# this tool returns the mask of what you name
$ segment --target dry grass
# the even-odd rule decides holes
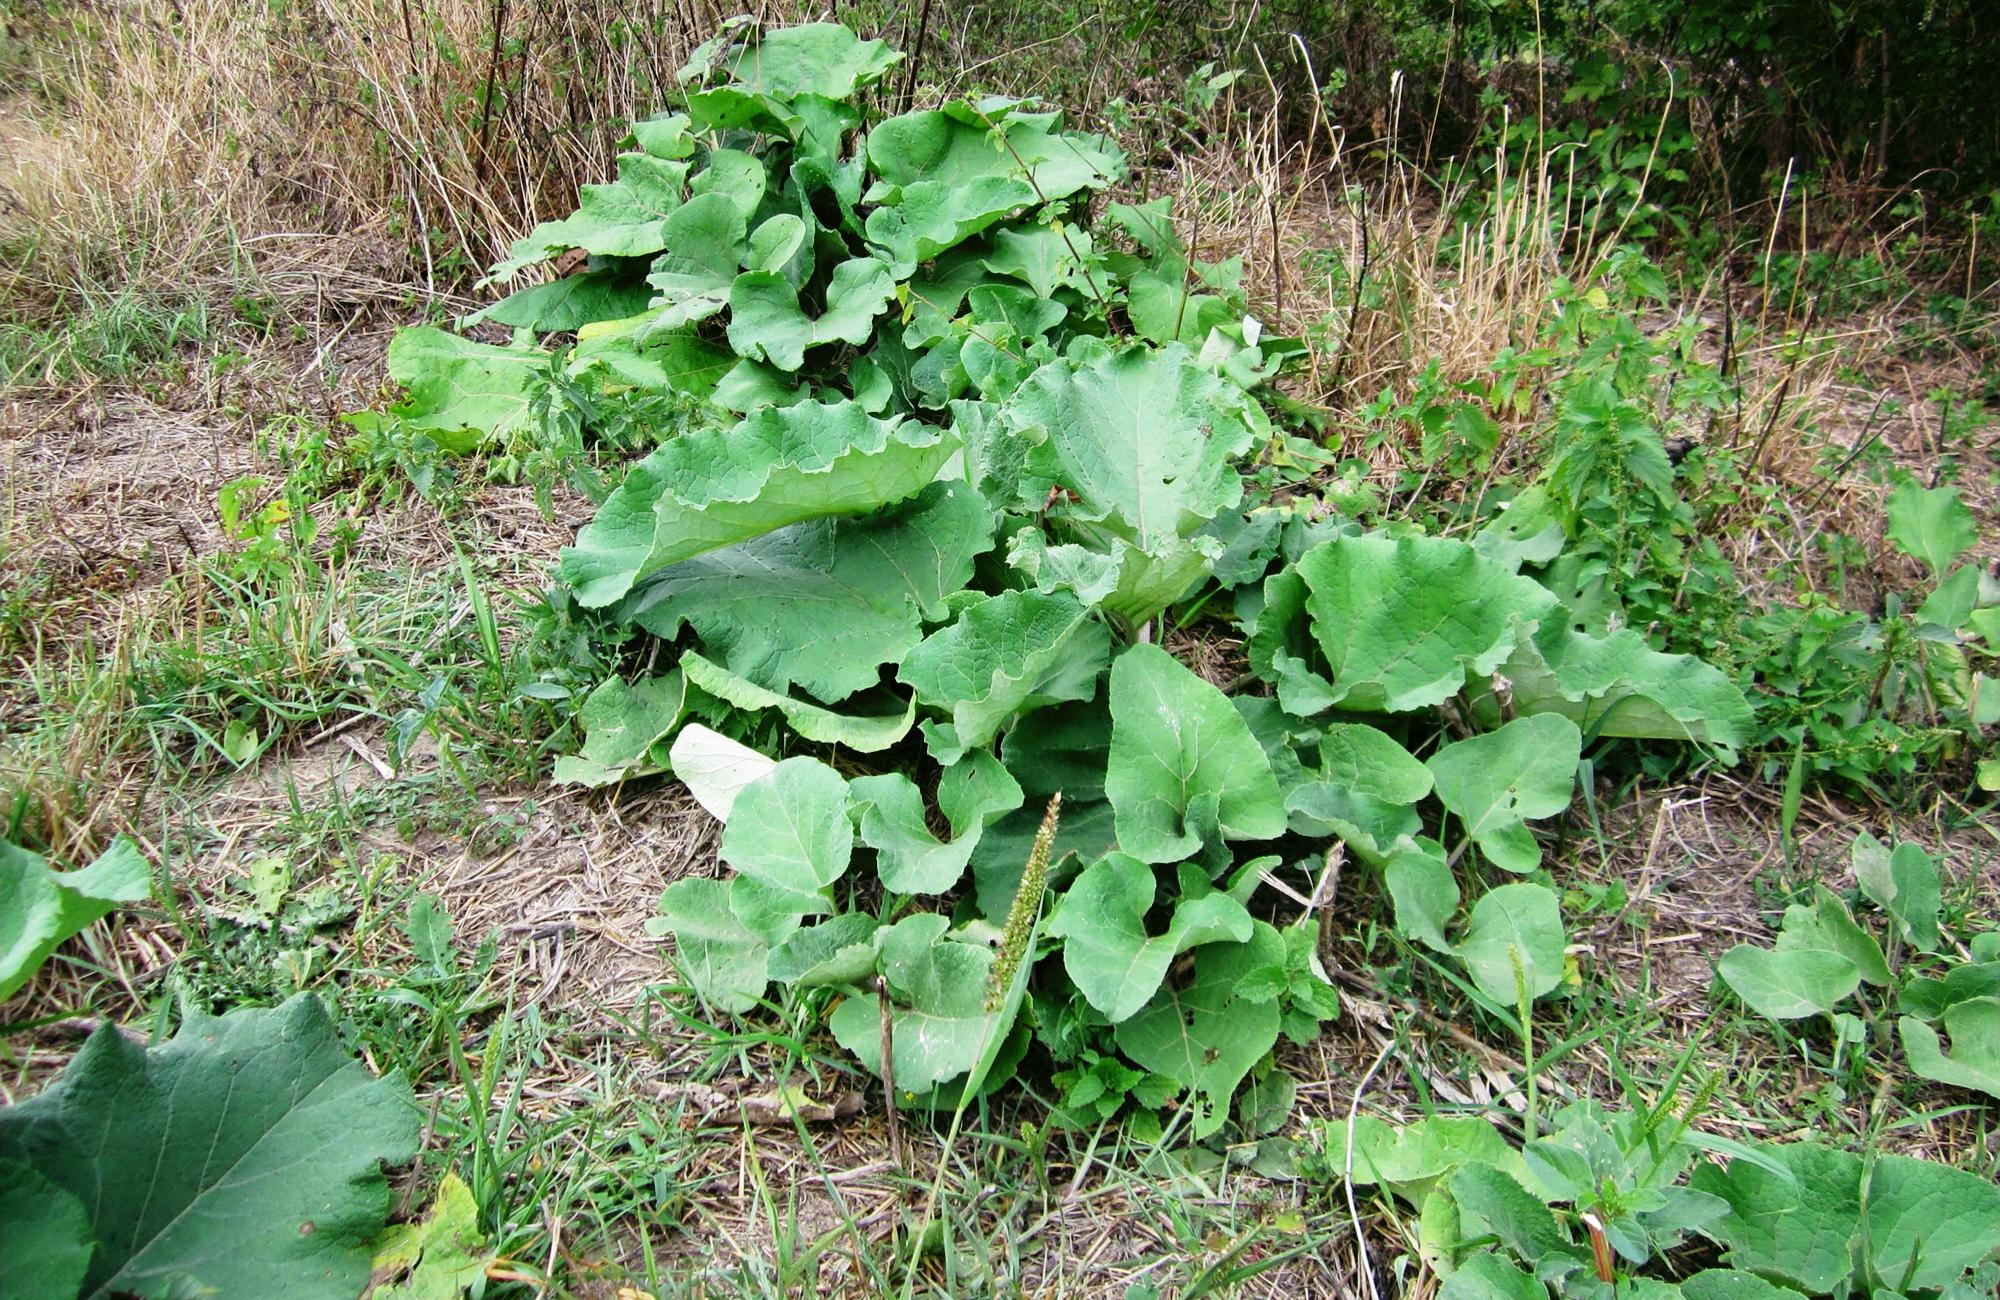
[[[220,0],[125,0],[58,10],[38,19],[20,88],[0,102],[0,220],[9,255],[6,290],[17,310],[67,301],[76,291],[124,284],[256,291],[298,304],[401,299],[413,282],[432,292],[455,283],[556,207],[567,209],[579,181],[604,173],[626,122],[657,107],[686,55],[725,12],[706,2],[580,0],[523,6],[456,0],[418,5],[399,0],[251,7]]]

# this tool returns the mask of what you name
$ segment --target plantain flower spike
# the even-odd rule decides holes
[[[988,1013],[997,1012],[1005,1002],[1014,978],[1027,949],[1046,886],[1052,848],[1060,816],[1061,793],[1057,792],[1051,798],[1037,833],[1016,894],[1004,925],[999,951],[991,968],[985,1008]]]

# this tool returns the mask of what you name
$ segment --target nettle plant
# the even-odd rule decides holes
[[[1299,345],[1267,336],[1241,296],[1239,264],[1197,262],[1178,239],[1169,202],[1102,202],[1126,169],[1118,147],[1031,103],[986,98],[880,117],[871,92],[900,57],[835,25],[767,31],[734,25],[693,60],[681,111],[636,124],[616,183],[588,188],[576,215],[536,228],[496,277],[553,257],[580,270],[517,292],[479,315],[522,331],[507,347],[429,329],[405,332],[390,359],[411,397],[388,415],[498,447],[557,373],[592,400],[635,392],[675,403],[682,429],[630,468],[558,564],[568,603],[644,669],[603,683],[581,704],[582,750],[558,764],[557,779],[597,786],[671,770],[724,825],[719,854],[734,875],[669,886],[657,923],[688,986],[718,1012],[749,1013],[778,990],[913,1105],[960,1105],[1040,1052],[1074,1116],[1173,1104],[1197,1138],[1220,1133],[1240,1082],[1266,1069],[1281,1034],[1304,1041],[1339,1005],[1318,953],[1331,875],[1348,858],[1387,872],[1404,931],[1453,955],[1484,994],[1508,1009],[1557,988],[1565,956],[1557,894],[1527,878],[1458,906],[1483,864],[1532,877],[1541,855],[1528,823],[1568,808],[1584,743],[1617,736],[1698,741],[1725,753],[1745,735],[1748,707],[1719,672],[1624,633],[1593,638],[1519,565],[1561,541],[1559,522],[1501,521],[1472,541],[1365,532],[1309,498],[1251,499],[1244,472],[1285,439],[1266,412],[1270,381]],[[1161,646],[1197,644],[1236,675],[1232,695]]]

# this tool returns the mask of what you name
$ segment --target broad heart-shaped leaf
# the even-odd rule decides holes
[[[1139,645],[1126,650],[1114,663],[1110,677],[1112,736],[1105,791],[1116,812],[1119,846],[1142,862],[1177,862],[1223,840],[1271,839],[1285,832],[1285,811],[1269,759],[1243,719],[1219,689],[1194,674],[1157,646]]]
[[[770,945],[735,914],[731,907],[733,882],[690,877],[667,885],[658,902],[660,915],[646,921],[648,933],[674,936],[676,948],[675,968],[706,1004],[721,1011],[739,1015],[754,1008],[767,986]]]
[[[810,23],[767,30],[734,51],[725,66],[731,77],[745,89],[787,100],[806,94],[834,100],[851,98],[857,91],[878,81],[905,56],[880,40],[863,39],[839,23]]]
[[[369,1244],[382,1229],[391,1198],[382,1165],[407,1163],[416,1156],[421,1118],[400,1075],[376,1079],[349,1055],[317,997],[302,993],[275,1009],[238,1010],[218,1019],[192,1014],[168,1044],[144,1050],[106,1023],[86,1041],[58,1081],[27,1102],[0,1110],[0,1161],[28,1165],[82,1203],[98,1243],[82,1286],[84,1296],[276,1295],[351,1300],[369,1279]]]
[[[799,988],[827,985],[857,985],[874,971],[877,957],[876,937],[881,925],[874,917],[860,913],[843,913],[814,926],[800,928],[771,952],[768,967],[769,978]]]
[[[748,785],[736,797],[719,846],[721,859],[758,885],[774,909],[805,915],[832,911],[827,888],[846,872],[853,846],[853,829],[848,817],[849,795],[846,781],[832,768],[812,758],[788,758]]]
[[[659,293],[655,310],[645,328],[646,335],[679,328],[712,316],[727,304],[745,249],[747,233],[746,214],[732,196],[720,192],[699,195],[675,211],[665,222],[666,251],[654,261],[646,282]]]
[[[1817,885],[1813,905],[1793,904],[1787,908],[1776,944],[1777,950],[1812,949],[1837,953],[1852,961],[1863,980],[1878,987],[1891,987],[1895,981],[1877,940],[1857,924],[1843,902],[1823,885]]]
[[[1395,922],[1398,932],[1442,952],[1452,951],[1444,932],[1461,901],[1461,892],[1449,866],[1440,858],[1414,848],[1393,854],[1385,865],[1384,878],[1395,907]]]
[[[683,560],[802,520],[864,513],[907,498],[929,484],[960,445],[955,436],[916,423],[875,419],[852,402],[810,403],[758,411],[734,427],[706,429],[671,440],[639,462],[562,557],[559,572],[585,607],[603,607],[624,596],[639,579]]]
[[[1938,1291],[1958,1281],[1963,1274],[2000,1250],[2000,1189],[1989,1178],[1933,1161],[1886,1153],[1876,1158],[1866,1176],[1864,1220],[1867,1262],[1872,1272],[1899,1292],[1913,1294]]]
[[[1091,698],[1110,651],[1110,633],[1068,592],[1009,591],[965,606],[954,621],[933,633],[904,656],[896,674],[922,704],[951,713],[949,723],[924,727],[933,756],[941,763],[952,763],[969,750],[985,747],[1019,714],[1054,702]]]
[[[1545,588],[1485,558],[1466,543],[1448,539],[1372,536],[1335,538],[1301,557],[1296,568],[1310,589],[1306,602],[1316,640],[1332,670],[1328,702],[1356,710],[1407,711],[1441,704],[1467,683],[1499,668],[1533,627],[1559,614],[1560,604]]]
[[[1934,1028],[1914,1016],[1904,1016],[1897,1021],[1903,1049],[1911,1071],[1923,1078],[2000,1097],[2000,997],[1987,996],[1960,1000],[1945,1009],[1940,1019],[1951,1041],[1948,1053]]]
[[[774,760],[696,722],[681,729],[668,754],[674,774],[686,785],[699,804],[719,821],[728,822],[739,792],[775,767]]]
[[[1229,1099],[1245,1075],[1275,1045],[1282,1020],[1277,999],[1253,1003],[1236,996],[1239,983],[1254,970],[1285,963],[1286,953],[1282,934],[1258,920],[1247,943],[1212,943],[1195,950],[1193,979],[1183,988],[1163,988],[1145,1008],[1115,1028],[1118,1049],[1140,1066],[1173,1079],[1190,1090],[1189,1105],[1193,1136],[1199,1140],[1217,1132],[1229,1116]]]
[[[1901,551],[1925,563],[1934,578],[1943,576],[1954,561],[1977,541],[1977,526],[1970,510],[1962,502],[1957,488],[1947,487],[1924,489],[1912,480],[1899,485],[1891,494],[1887,507],[1887,538]]]
[[[1864,895],[1887,912],[1906,941],[1922,952],[1936,951],[1940,939],[1938,919],[1941,908],[1941,889],[1936,866],[1924,849],[1914,842],[1902,841],[1889,852],[1870,834],[1863,832],[1857,835],[1850,852],[1856,879]]]
[[[1783,1021],[1829,1013],[1858,987],[1862,976],[1853,961],[1839,952],[1804,948],[1779,951],[1740,943],[1717,960],[1716,972],[1745,1004],[1768,1019]]]
[[[1480,991],[1502,1007],[1515,1008],[1519,999],[1517,972],[1529,999],[1539,999],[1560,985],[1566,941],[1558,900],[1553,891],[1537,883],[1513,883],[1488,891],[1473,905],[1466,929],[1453,949]]]
[[[616,182],[581,186],[578,210],[568,218],[542,223],[514,244],[507,259],[493,267],[486,282],[504,282],[528,266],[574,247],[599,256],[648,257],[666,248],[665,219],[681,204],[688,167],[685,161],[670,161],[642,152],[619,154]]]
[[[1524,821],[1552,816],[1565,811],[1572,801],[1582,738],[1575,724],[1558,714],[1544,714],[1518,718],[1492,732],[1457,741],[1439,750],[1428,762],[1440,801],[1461,819],[1467,832],[1495,865],[1521,874],[1532,870],[1541,862],[1540,848]]]
[[[1851,1273],[1851,1245],[1860,1228],[1863,1163],[1858,1157],[1813,1143],[1759,1146],[1759,1154],[1771,1165],[1739,1157],[1724,1165],[1698,1164],[1688,1183],[1695,1190],[1720,1197],[1730,1205],[1730,1212],[1701,1226],[1701,1233],[1727,1248],[1726,1260],[1737,1268],[1756,1272],[1816,1295],[1826,1294]]]
[[[686,693],[684,680],[678,671],[629,683],[621,678],[610,678],[594,689],[584,701],[578,717],[585,732],[580,754],[557,757],[552,778],[559,784],[579,784],[592,787],[613,784],[627,777],[662,770],[652,754],[653,747],[676,727],[682,717]]]
[[[1305,833],[1336,834],[1369,863],[1382,861],[1422,828],[1413,806],[1431,792],[1434,783],[1429,769],[1389,736],[1364,724],[1329,724],[1320,735],[1320,763],[1314,778],[1296,785],[1285,793],[1292,829]]]
[[[1251,937],[1251,918],[1240,903],[1220,891],[1179,899],[1165,933],[1149,937],[1144,921],[1155,900],[1154,868],[1122,853],[1112,853],[1086,869],[1068,889],[1046,926],[1048,934],[1064,939],[1064,967],[1088,1002],[1115,1025],[1139,1011],[1159,988],[1174,957],[1187,949],[1210,943],[1244,943]]]
[[[605,392],[633,389],[676,393],[698,398],[711,397],[721,380],[738,362],[733,354],[689,331],[641,332],[658,318],[648,315],[582,327],[565,367],[571,377],[595,382]]]
[[[646,285],[629,274],[615,271],[590,271],[559,278],[519,290],[461,320],[461,327],[487,322],[544,333],[576,330],[590,323],[630,318],[646,310],[651,296]]]
[[[390,379],[408,390],[406,400],[389,408],[405,428],[433,433],[448,450],[468,451],[486,438],[496,438],[530,422],[533,396],[552,355],[534,347],[504,347],[480,343],[432,326],[399,329],[390,346],[387,360]],[[481,436],[459,443],[447,435],[467,430]]]
[[[885,887],[897,893],[940,894],[957,884],[988,823],[1021,806],[1024,796],[1018,783],[990,754],[982,751],[966,755],[963,761],[947,771],[940,784],[939,801],[952,825],[953,840],[940,842],[926,826],[922,794],[908,777],[898,773],[858,778],[850,783],[854,806],[861,811],[861,841],[878,851],[878,873]]]
[[[684,622],[695,627],[707,655],[736,675],[778,692],[795,684],[833,704],[877,683],[881,666],[899,663],[922,637],[923,622],[946,617],[945,600],[972,576],[974,558],[992,547],[992,521],[984,499],[962,482],[940,480],[909,501],[870,517],[812,520],[680,563],[645,580],[618,609],[620,617],[664,638],[675,638]]]
[[[121,835],[89,866],[67,872],[53,871],[42,857],[0,839],[0,1002],[20,989],[56,948],[122,903],[146,899],[151,893],[151,872],[134,841]]]
[[[989,978],[995,955],[990,947],[946,938],[947,917],[926,913],[906,917],[887,930],[881,938],[881,971],[890,988],[894,1078],[900,1101],[912,1099],[973,1068],[993,1036],[1004,1036],[1012,1026],[1001,1023],[1004,1012],[988,1012]],[[876,998],[850,996],[835,1009],[828,1023],[838,1041],[870,1070],[881,1075],[881,1023]]]
[[[895,280],[886,264],[872,257],[845,261],[835,268],[826,295],[826,310],[817,318],[810,317],[800,308],[797,290],[781,272],[748,271],[737,277],[728,293],[731,317],[728,329],[730,344],[740,356],[767,361],[789,372],[801,368],[807,349],[833,342],[866,343],[874,332],[874,319],[884,311],[895,295]]]
[[[1010,276],[1027,284],[1038,298],[1050,299],[1059,288],[1088,273],[1082,268],[1093,248],[1088,231],[1058,221],[1042,225],[1011,225],[993,234],[993,249],[982,258],[982,266],[995,273]]]
[[[962,103],[887,119],[870,130],[867,145],[869,167],[878,180],[866,197],[877,206],[867,219],[868,240],[892,253],[902,274],[1026,207],[1055,202],[1086,188],[1101,188],[1124,175],[1124,156],[1109,141],[1055,129],[1057,115],[1018,113],[1002,100],[979,104]]]
[[[1721,671],[1691,655],[1656,652],[1638,632],[1626,628],[1601,638],[1577,632],[1557,621],[1539,630],[1533,640],[1523,642],[1498,671],[1509,684],[1514,708],[1519,715],[1554,713],[1568,717],[1587,733],[1606,736],[1707,742],[1728,753],[1751,740],[1752,710],[1742,693]],[[1491,700],[1490,691],[1474,702],[1477,709]]]
[[[910,701],[900,714],[843,714],[795,697],[775,692],[736,675],[691,651],[683,655],[679,664],[689,683],[739,708],[750,710],[775,709],[802,738],[825,744],[838,744],[864,754],[888,749],[909,732],[915,721],[915,701]]]
[[[1063,515],[1129,543],[1141,555],[1121,562],[1121,587],[1128,590],[1120,611],[1137,622],[1179,595],[1213,558],[1190,539],[1207,521],[1241,501],[1242,482],[1232,463],[1253,444],[1254,430],[1243,412],[1242,397],[1177,346],[1161,349],[1134,347],[1084,363],[1066,360],[1045,363],[1020,388],[1007,407],[1007,420],[1030,437],[1038,430],[1043,438],[1029,453],[1029,471],[1065,488],[1075,499]],[[1166,565],[1167,575],[1149,574],[1139,559]]]

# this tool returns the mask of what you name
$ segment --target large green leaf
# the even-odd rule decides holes
[[[1372,536],[1335,538],[1301,557],[1296,568],[1311,590],[1306,600],[1314,635],[1333,673],[1327,702],[1355,710],[1407,711],[1441,704],[1473,679],[1482,678],[1499,668],[1535,626],[1559,614],[1560,604],[1546,589],[1485,558],[1468,545],[1453,539]]]
[[[95,1248],[89,1214],[81,1200],[25,1163],[0,1159],[0,1225],[0,1278],[8,1279],[10,1289],[18,1285],[22,1300],[75,1300],[83,1284]]]
[[[1887,506],[1887,535],[1890,541],[1905,553],[1924,562],[1934,578],[1943,576],[1954,561],[1977,541],[1978,529],[1973,515],[1960,498],[1957,487],[1923,488],[1913,481],[1903,482],[1891,493]]]
[[[874,331],[874,318],[884,312],[895,295],[895,282],[887,266],[875,258],[847,260],[836,267],[826,293],[825,311],[815,319],[800,308],[797,290],[782,273],[750,270],[737,277],[728,295],[731,314],[728,335],[732,347],[743,357],[764,360],[789,371],[801,368],[806,350],[832,342],[867,343]]]
[[[985,269],[995,273],[1010,276],[1027,284],[1038,298],[1051,300],[1057,289],[1086,279],[1086,266],[1094,247],[1088,231],[1056,221],[1039,225],[1012,224],[993,233],[992,250],[980,260]]]
[[[1063,965],[1088,1002],[1115,1025],[1142,1009],[1158,989],[1174,957],[1190,948],[1217,942],[1243,943],[1251,937],[1251,918],[1238,901],[1220,892],[1183,896],[1175,906],[1165,933],[1149,937],[1144,920],[1156,900],[1153,868],[1124,854],[1114,852],[1086,869],[1069,888],[1045,927],[1048,934],[1064,939]]]
[[[1006,101],[988,101],[905,114],[879,123],[868,133],[867,158],[877,182],[865,198],[876,206],[867,219],[867,238],[890,252],[904,268],[929,260],[1005,218],[1032,205],[1051,203],[1087,188],[1100,188],[1123,176],[1124,161],[1115,144],[1058,129],[1056,114],[1018,112]]]
[[[513,245],[508,258],[491,269],[489,281],[504,282],[528,266],[575,247],[600,256],[636,257],[653,255],[666,247],[665,220],[681,204],[688,168],[687,162],[666,160],[645,151],[618,155],[616,181],[608,184],[588,184],[580,187],[578,210],[568,218],[542,223]]]
[[[664,224],[668,250],[653,261],[647,282],[658,294],[658,303],[646,327],[648,336],[710,318],[726,306],[742,260],[746,255],[747,215],[731,195],[720,193],[700,194],[674,212]]]
[[[1888,851],[1868,832],[1859,833],[1851,846],[1851,862],[1862,893],[1888,913],[1904,940],[1922,952],[1936,951],[1940,937],[1941,888],[1936,865],[1920,844],[1904,840]]]
[[[804,915],[833,911],[827,889],[847,871],[855,836],[849,818],[849,794],[846,781],[830,767],[812,758],[788,758],[738,793],[720,843],[720,858],[758,885],[773,909]],[[743,916],[740,898],[731,902]]]
[[[939,785],[938,802],[950,826],[953,839],[941,841],[928,829],[921,792],[909,778],[899,772],[860,778],[850,783],[854,805],[861,813],[861,841],[878,851],[878,873],[885,887],[899,893],[940,894],[957,884],[987,825],[1022,805],[1024,794],[1012,775],[990,753],[975,751],[944,773]]]
[[[1862,979],[1874,986],[1888,988],[1895,980],[1877,940],[1856,923],[1844,903],[1823,885],[1817,885],[1812,905],[1796,904],[1787,907],[1776,945],[1779,951],[1811,949],[1839,954],[1853,963]]]
[[[881,970],[891,994],[894,1081],[901,1101],[910,1099],[971,1070],[994,1037],[1008,1033],[1004,1010],[988,1011],[989,978],[995,955],[991,948],[944,937],[950,922],[942,915],[923,913],[904,918],[886,931],[881,940]],[[881,1015],[874,997],[849,997],[836,1008],[828,1022],[837,1040],[869,1070],[881,1074]]]
[[[416,1155],[421,1117],[399,1075],[376,1079],[350,1056],[317,998],[303,993],[276,1009],[237,1011],[217,1019],[192,1013],[172,1040],[148,1051],[105,1024],[84,1044],[58,1081],[27,1102],[0,1110],[0,1160],[29,1166],[81,1203],[96,1241],[81,1293],[88,1296],[276,1295],[352,1300],[369,1277],[369,1244],[381,1230],[391,1201],[382,1165],[406,1163]],[[45,1213],[62,1214],[67,1201],[51,1201]],[[10,1215],[8,1236],[22,1229]]]
[[[776,710],[800,737],[825,744],[839,744],[858,752],[869,753],[885,750],[907,735],[915,721],[915,701],[910,701],[900,713],[856,714],[839,713],[816,704],[764,688],[717,665],[691,651],[681,657],[680,666],[690,684],[743,710]]]
[[[487,322],[544,333],[575,330],[592,323],[633,317],[647,309],[650,295],[645,284],[617,271],[590,271],[559,278],[518,290],[497,302],[470,315],[461,322],[462,327]]]
[[[40,856],[0,840],[0,1002],[19,990],[57,947],[121,904],[147,898],[151,891],[151,873],[135,842],[121,835],[89,866],[68,872],[54,872]]]
[[[1772,1284],[1753,1273],[1732,1269],[1706,1269],[1689,1277],[1678,1285],[1677,1289],[1663,1293],[1662,1300],[1669,1300],[1676,1295],[1682,1300],[1795,1300],[1798,1292]],[[1649,1300],[1649,1297],[1635,1297],[1634,1300]]]
[[[1575,1248],[1547,1204],[1509,1173],[1481,1162],[1464,1163],[1450,1175],[1446,1183],[1461,1212],[1475,1216],[1519,1257],[1533,1264],[1547,1257],[1571,1254]]]
[[[1723,1198],[1730,1212],[1704,1225],[1699,1231],[1726,1247],[1728,1262],[1818,1295],[1829,1292],[1851,1273],[1850,1248],[1860,1226],[1863,1164],[1858,1157],[1812,1143],[1760,1147],[1763,1161],[1734,1158],[1726,1165],[1698,1165],[1688,1183],[1695,1190]]]
[[[953,763],[967,750],[985,747],[1019,714],[1054,702],[1091,698],[1110,651],[1110,633],[1068,592],[1009,591],[964,606],[956,620],[935,632],[904,655],[897,675],[927,707],[949,711],[950,722],[924,727],[933,754],[941,763]]]
[[[1544,714],[1516,719],[1494,731],[1445,745],[1427,762],[1441,803],[1460,818],[1465,830],[1495,865],[1519,873],[1531,872],[1541,861],[1541,849],[1524,822],[1563,813],[1572,802],[1582,739],[1575,724],[1557,714]]]
[[[938,482],[905,504],[874,516],[808,521],[674,565],[643,582],[618,610],[622,617],[665,639],[676,636],[684,622],[694,627],[707,654],[732,673],[775,692],[799,685],[832,704],[877,683],[882,666],[900,663],[922,637],[923,624],[946,616],[945,598],[959,590],[972,575],[974,559],[992,546],[992,522],[984,499],[961,482]]]
[[[1145,1008],[1115,1028],[1119,1050],[1144,1068],[1169,1077],[1190,1090],[1189,1111],[1193,1136],[1198,1139],[1217,1133],[1229,1116],[1228,1101],[1239,1083],[1276,1042],[1282,1017],[1276,999],[1254,1003],[1237,996],[1237,987],[1252,971],[1286,962],[1285,941],[1276,929],[1256,921],[1248,943],[1211,943],[1195,950],[1193,979],[1184,987],[1162,989]]]
[[[1119,586],[1105,601],[1106,607],[1135,622],[1150,617],[1204,576],[1222,544],[1214,538],[1195,538],[1205,523],[1241,500],[1242,482],[1232,463],[1251,446],[1255,435],[1236,393],[1177,346],[1160,350],[1134,347],[1084,363],[1065,360],[1044,364],[1020,388],[1008,406],[1008,421],[1041,441],[1029,452],[1029,471],[1065,488],[1074,499],[1059,512],[1085,539],[1119,559]]]
[[[1446,1278],[1437,1294],[1441,1300],[1547,1300],[1548,1288],[1533,1275],[1510,1263],[1495,1251],[1487,1250],[1474,1253]]]
[[[720,1011],[738,1014],[751,1010],[768,987],[770,944],[732,911],[733,882],[691,877],[667,885],[658,902],[660,914],[645,923],[649,934],[674,936],[676,950],[675,968],[704,1001]]]
[[[835,100],[852,97],[857,91],[878,81],[905,56],[880,40],[861,38],[841,23],[812,23],[765,30],[734,51],[725,65],[732,78],[746,89],[787,100],[806,95]]]
[[[1700,1230],[1728,1248],[1727,1262],[1815,1294],[1838,1293],[1853,1275],[1877,1278],[1896,1295],[1938,1292],[1955,1284],[1966,1271],[2000,1250],[2000,1192],[1989,1179],[1938,1163],[1885,1153],[1866,1160],[1812,1143],[1760,1146],[1758,1160],[1732,1159],[1726,1167],[1700,1165],[1689,1181],[1693,1189],[1721,1197],[1731,1210]]]
[[[1444,932],[1461,903],[1461,892],[1450,868],[1441,858],[1412,848],[1392,855],[1384,867],[1384,881],[1392,897],[1397,932],[1439,951],[1452,950]]]
[[[875,969],[880,921],[864,913],[841,913],[819,924],[799,929],[769,953],[768,972],[770,978],[797,988],[861,984]]]
[[[572,377],[594,382],[605,392],[628,390],[680,394],[697,398],[710,398],[723,377],[738,363],[733,353],[689,331],[647,332],[657,317],[642,315],[628,319],[585,326],[580,330],[566,367]]]
[[[1990,1178],[1937,1162],[1887,1153],[1874,1159],[1865,1179],[1864,1228],[1868,1268],[1902,1295],[1939,1291],[1955,1283],[1968,1270],[2000,1252],[2000,1190]]]
[[[1329,1166],[1358,1185],[1384,1185],[1411,1202],[1421,1202],[1440,1180],[1461,1166],[1476,1162],[1524,1179],[1528,1176],[1521,1155],[1491,1122],[1476,1116],[1432,1116],[1398,1127],[1369,1116],[1359,1115],[1352,1121],[1328,1121],[1319,1132],[1319,1145]]]
[[[1414,805],[1433,790],[1432,772],[1388,735],[1364,724],[1329,724],[1320,735],[1320,763],[1312,778],[1296,785],[1285,793],[1292,829],[1305,833],[1337,835],[1366,860],[1378,863],[1422,829]]]
[[[1490,890],[1473,905],[1465,931],[1453,949],[1482,993],[1502,1007],[1515,1008],[1523,984],[1528,998],[1537,999],[1555,990],[1561,982],[1567,939],[1556,894],[1542,884],[1514,883]]]
[[[1509,685],[1514,709],[1520,714],[1557,713],[1569,718],[1586,732],[1603,736],[1704,741],[1730,752],[1752,739],[1752,713],[1746,698],[1724,673],[1694,656],[1657,652],[1632,628],[1597,638],[1557,623],[1541,629],[1533,640],[1524,641],[1499,671]]]
[[[1716,962],[1716,972],[1737,996],[1755,1012],[1771,1020],[1790,1020],[1829,1013],[1859,986],[1862,975],[1852,960],[1838,951],[1804,948],[1781,951],[1741,943],[1728,951]]]
[[[875,419],[852,402],[803,404],[757,411],[732,429],[705,429],[670,441],[638,463],[562,557],[560,572],[586,607],[602,607],[624,596],[639,579],[681,561],[802,520],[864,513],[906,498],[926,487],[961,444],[952,434],[916,423]]]
[[[2000,1099],[2000,997],[1984,996],[1957,1001],[1944,1010],[1940,1019],[1951,1042],[1948,1052],[1935,1029],[1914,1016],[1903,1016],[1897,1024],[1910,1070],[1923,1078],[1978,1091]]]
[[[1106,792],[1116,812],[1119,847],[1143,862],[1176,862],[1224,840],[1273,838],[1284,832],[1286,820],[1282,799],[1267,756],[1243,719],[1221,692],[1154,645],[1138,645],[1124,652],[1113,665],[1110,680],[1112,733]]]
[[[686,693],[684,680],[679,672],[628,682],[616,677],[605,680],[587,696],[578,715],[585,732],[580,754],[557,757],[552,779],[559,784],[579,784],[592,787],[613,784],[630,776],[664,770],[653,751],[655,745],[674,730],[682,717]]]
[[[406,429],[431,433],[447,451],[466,452],[485,439],[499,437],[532,421],[531,404],[541,376],[551,362],[551,354],[533,347],[497,346],[478,342],[429,326],[400,329],[390,344],[387,361],[390,380],[407,389],[406,400],[389,408]]]
[[[1300,717],[1311,717],[1329,709],[1334,703],[1333,686],[1311,661],[1318,650],[1305,609],[1310,590],[1297,568],[1284,568],[1266,578],[1256,603],[1254,627],[1247,613],[1243,619],[1250,634],[1245,647],[1252,669],[1263,679],[1276,685],[1276,697],[1283,710]]]

